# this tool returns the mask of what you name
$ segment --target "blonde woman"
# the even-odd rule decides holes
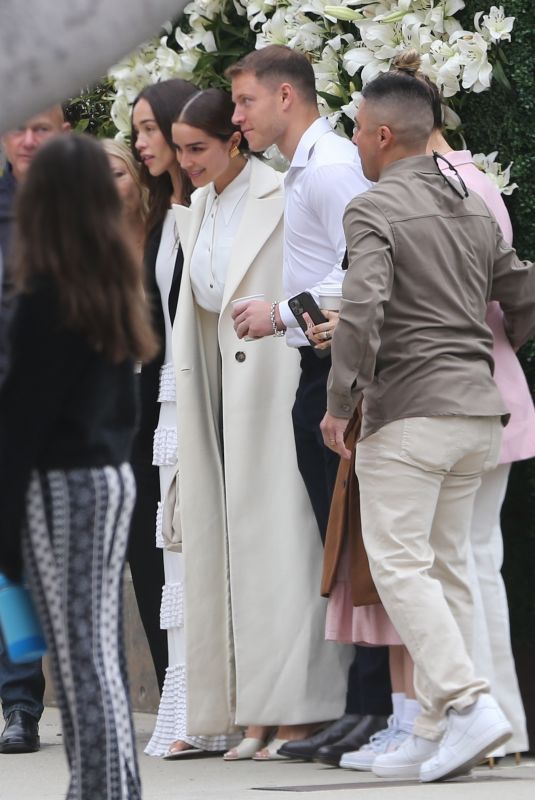
[[[142,263],[146,238],[146,223],[148,212],[148,189],[142,185],[140,175],[140,165],[135,159],[130,149],[123,143],[110,139],[104,139],[100,141],[107,154],[120,198],[122,202],[123,214],[130,240],[135,250],[139,263]]]

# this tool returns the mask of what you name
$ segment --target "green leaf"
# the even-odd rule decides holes
[[[317,94],[327,102],[330,108],[339,109],[345,102],[343,98],[326,92],[318,91]]]
[[[492,73],[494,78],[499,84],[505,88],[510,90],[512,88],[510,83],[505,73],[501,61],[496,61],[493,66],[493,71]]]

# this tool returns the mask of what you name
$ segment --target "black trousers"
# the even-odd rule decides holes
[[[306,487],[318,525],[322,543],[325,539],[331,500],[340,458],[324,444],[319,426],[326,411],[326,384],[331,365],[330,357],[321,359],[316,356],[310,346],[299,348],[301,356],[301,375],[292,414],[298,466]],[[391,690],[388,661],[388,649],[384,647],[367,647],[355,646],[356,655],[350,669],[345,713],[387,715],[391,713]]]
[[[134,590],[141,619],[147,638],[161,694],[168,662],[167,631],[160,629],[160,611],[162,588],[165,582],[162,550],[157,548],[155,544],[156,514],[157,505],[160,498],[159,468],[152,466],[150,462],[132,461],[137,487],[137,497],[131,523],[128,551],[128,557]]]

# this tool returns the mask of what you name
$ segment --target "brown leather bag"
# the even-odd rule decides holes
[[[373,605],[381,602],[371,575],[367,556],[362,539],[358,480],[355,471],[356,446],[361,426],[361,410],[359,405],[349,423],[344,437],[346,447],[353,453],[350,460],[341,459],[336,479],[330,511],[325,546],[321,592],[322,596],[329,596],[336,578],[337,570],[346,537],[348,537],[353,606]]]

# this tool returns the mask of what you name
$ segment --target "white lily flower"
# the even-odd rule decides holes
[[[515,17],[505,17],[503,6],[498,7],[492,6],[488,15],[483,15],[483,12],[478,12],[474,18],[474,24],[477,31],[494,43],[501,41],[511,41],[511,33],[515,19]],[[481,26],[479,26],[479,19],[483,16],[483,21]]]
[[[312,52],[321,48],[325,31],[321,26],[314,22],[306,20],[303,24],[297,25],[288,41],[288,46],[296,49],[302,52]]]
[[[362,99],[362,93],[359,91],[352,93],[350,102],[341,106],[341,112],[354,123],[356,115],[359,105]]]
[[[271,18],[262,25],[261,33],[257,35],[256,49],[260,49],[270,44],[288,45],[288,40],[289,32],[286,24],[285,13],[283,9],[279,8],[275,12]]]
[[[178,28],[175,32],[175,39],[180,48],[185,51],[197,48],[201,43],[203,34],[200,32],[195,32],[185,33]]]
[[[343,58],[343,67],[347,73],[351,76],[355,75],[358,71],[372,62],[376,61],[374,53],[362,43],[356,43],[354,47],[344,53]]]
[[[490,86],[492,67],[488,60],[488,44],[480,34],[464,32],[464,36],[459,33],[453,35],[450,40],[455,46],[459,53],[463,67],[462,84],[463,88],[468,89],[478,93],[486,89]]]
[[[448,43],[437,40],[431,46],[429,52],[422,56],[422,70],[438,87],[442,92],[445,97],[451,97],[457,94],[460,89],[460,79],[462,67],[460,54]]]
[[[487,175],[487,176],[504,195],[510,195],[518,186],[516,183],[510,184],[510,172],[513,161],[504,169],[500,163],[496,162],[497,151],[494,151],[487,155],[480,153],[473,155],[473,160],[477,167]]]
[[[244,5],[251,29],[256,30],[268,20],[267,13],[271,14],[277,5],[276,0],[251,0],[251,2],[245,2],[241,0],[243,6]]]
[[[246,16],[246,10],[243,4],[240,3],[239,0],[233,0],[233,5],[236,12],[239,16]]]
[[[117,95],[111,106],[110,114],[113,122],[118,131],[124,136],[128,136],[130,134],[131,126],[131,106],[125,94],[122,93]]]
[[[184,7],[184,14],[190,17],[201,16],[211,21],[221,14],[223,3],[219,0],[195,0]]]

